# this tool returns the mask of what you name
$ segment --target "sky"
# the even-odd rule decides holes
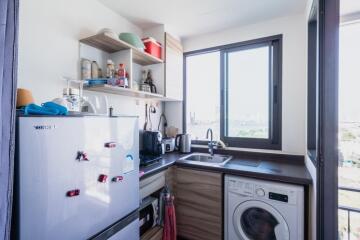
[[[360,23],[356,23],[354,24],[350,24],[344,25],[340,27],[339,67],[339,120],[342,122],[360,122]]]
[[[187,101],[189,104],[190,102],[188,112],[196,112],[196,119],[205,121],[210,119],[215,120],[219,118],[220,98],[220,83],[219,79],[220,75],[220,52],[211,52],[213,53],[202,54],[193,56],[187,58],[186,68],[187,68]]]

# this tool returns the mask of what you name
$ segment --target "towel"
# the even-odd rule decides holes
[[[23,111],[25,115],[67,115],[68,113],[68,109],[58,104],[51,102],[46,102],[41,106],[34,104],[29,104],[25,106],[22,110]]]
[[[53,102],[46,102],[42,104],[42,106],[48,108],[53,109],[57,109],[59,111],[58,114],[59,115],[67,115],[68,113],[68,112],[67,108],[63,106]]]
[[[163,236],[162,240],[176,240],[177,233],[176,224],[176,217],[174,203],[173,204],[174,197],[172,196],[171,198],[170,196],[166,198],[165,203],[164,221]]]

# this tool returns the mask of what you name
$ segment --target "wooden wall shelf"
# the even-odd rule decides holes
[[[128,49],[132,49],[133,57],[133,62],[144,66],[161,63],[164,61],[151,55],[138,49],[131,45],[106,33],[100,33],[80,40],[80,42],[93,47],[109,53],[114,53],[119,51]]]
[[[103,84],[105,85],[97,85],[89,87],[84,87],[84,90],[91,91],[106,93],[114,94],[118,95],[131,97],[144,99],[148,99],[162,101],[176,101],[176,100],[164,97],[163,95],[159,94],[152,93],[125,88],[114,86]]]

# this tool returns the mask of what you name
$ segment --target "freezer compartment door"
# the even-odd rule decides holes
[[[138,240],[140,239],[139,226],[139,222],[138,220],[139,219],[135,220],[126,227],[121,231],[109,238],[109,240],[130,240],[135,239],[133,240]]]
[[[109,238],[109,240],[131,240],[129,239],[139,240],[140,238],[139,227],[139,223],[138,219],[136,220],[135,220],[126,227],[121,231]]]
[[[17,185],[19,218],[18,219],[20,240],[33,239],[41,240],[46,239],[87,239],[130,213],[139,207],[139,185],[138,168],[139,158],[138,119],[129,117],[121,118],[93,117],[24,117],[19,119],[18,124]]]
[[[106,239],[113,240],[139,240],[140,236],[139,229],[139,216],[138,211],[134,211],[134,212],[130,214],[123,219],[117,222],[100,233],[93,237],[89,238],[89,240],[108,240]]]

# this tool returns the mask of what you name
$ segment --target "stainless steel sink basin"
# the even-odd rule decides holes
[[[214,166],[223,166],[229,161],[232,159],[232,156],[227,155],[223,155],[215,154],[212,156],[210,154],[202,153],[193,153],[191,154],[179,159],[178,161],[181,162],[197,164],[203,165]]]

